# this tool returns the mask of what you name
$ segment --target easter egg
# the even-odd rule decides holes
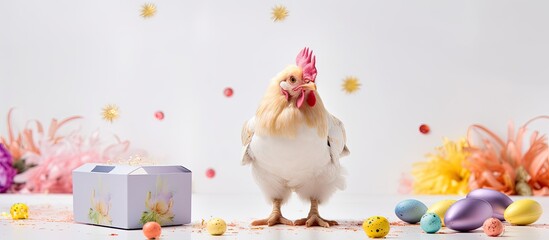
[[[160,237],[161,233],[161,225],[156,222],[146,222],[148,223],[144,224],[142,231],[143,231],[144,236],[148,239],[155,239]]]
[[[420,227],[427,233],[435,233],[440,230],[441,226],[442,228],[442,223],[440,218],[437,214],[433,213],[427,213],[422,216],[422,217],[420,221]]]
[[[226,229],[226,223],[223,219],[219,218],[211,218],[213,219],[209,220],[206,227],[209,234],[210,233],[212,235],[221,235],[225,233]]]
[[[415,223],[419,222],[422,216],[426,213],[427,209],[426,205],[419,201],[414,199],[408,199],[398,203],[396,207],[395,208],[395,213],[398,218],[406,222],[414,224]]]
[[[508,206],[504,213],[504,217],[506,221],[514,225],[527,225],[533,223],[539,219],[543,211],[541,205],[537,202],[533,200],[529,199],[522,199],[514,202]]]
[[[482,226],[485,220],[491,217],[493,213],[492,206],[487,202],[483,200],[471,198],[465,198],[458,201],[451,205],[446,212],[444,219],[446,227],[450,229],[462,232],[470,231],[478,228]]]
[[[458,200],[443,200],[438,202],[437,202],[429,207],[427,211],[428,212],[434,213],[438,215],[441,218],[442,226],[445,226],[444,219],[445,214],[448,208]]]
[[[10,214],[12,218],[12,219],[16,220],[21,219],[28,219],[29,214],[29,210],[27,205],[23,203],[16,203],[12,205],[10,209]]]
[[[503,224],[499,219],[495,218],[490,218],[486,220],[483,225],[483,230],[485,233],[487,235],[491,237],[496,237],[501,235],[504,231],[504,226]]]
[[[388,234],[390,230],[390,226],[389,222],[385,217],[381,216],[372,216],[365,220],[364,221],[362,226],[364,231],[368,237],[373,238],[380,238],[384,237]]]
[[[495,190],[489,189],[477,189],[470,192],[465,198],[474,198],[483,200],[488,202],[492,206],[493,212],[492,216],[500,220],[504,220],[503,214],[504,214],[505,209],[514,201],[505,194]]]

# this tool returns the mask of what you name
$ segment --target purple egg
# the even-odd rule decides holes
[[[479,199],[471,198],[466,198],[458,201],[451,205],[447,211],[444,218],[445,225],[450,229],[462,232],[470,231],[478,228],[482,226],[485,220],[492,217],[493,211],[491,205],[487,202],[483,200]]]
[[[490,189],[477,189],[470,192],[465,198],[472,198],[479,199],[489,202],[493,210],[493,217],[505,222],[504,216],[504,212],[507,207],[514,201],[506,195],[498,191]]]

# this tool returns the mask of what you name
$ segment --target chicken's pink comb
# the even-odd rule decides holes
[[[315,65],[316,59],[312,51],[311,51],[306,47],[297,55],[296,60],[296,65],[302,68],[303,74],[303,79],[305,80],[309,80],[313,82],[314,82],[316,78],[317,72]]]

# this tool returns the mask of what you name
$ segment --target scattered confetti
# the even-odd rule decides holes
[[[120,234],[112,233],[111,232],[110,236],[118,236]]]
[[[278,5],[273,8],[272,9],[272,17],[273,21],[277,22],[278,21],[283,21],[289,14],[287,8],[281,5]]]
[[[206,177],[211,179],[214,178],[216,173],[214,169],[210,168],[206,170]]]
[[[157,111],[155,114],[155,118],[159,120],[163,120],[164,118],[164,113],[161,111]]]
[[[353,77],[352,76],[344,79],[342,86],[342,88],[346,93],[350,94],[355,92],[359,90],[361,85],[358,79],[359,78]]]
[[[141,11],[141,16],[144,18],[148,18],[153,17],[156,13],[157,10],[155,5],[151,3],[147,3],[143,5]]]
[[[230,97],[232,96],[234,92],[232,88],[228,87],[224,89],[224,94],[226,97]]]
[[[108,121],[112,123],[115,120],[119,118],[119,108],[115,105],[114,105],[108,104],[110,105],[106,105],[103,109],[102,115],[104,120]]]
[[[412,225],[414,224],[410,224],[403,221],[393,221],[395,222],[390,222],[390,225],[393,226],[407,226]]]
[[[419,131],[423,134],[428,134],[430,131],[430,127],[426,124],[421,124],[419,128]]]

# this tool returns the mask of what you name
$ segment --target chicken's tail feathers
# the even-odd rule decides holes
[[[246,165],[252,163],[253,161],[253,155],[251,154],[250,145],[249,143],[243,147],[242,159],[241,163],[242,165]]]

